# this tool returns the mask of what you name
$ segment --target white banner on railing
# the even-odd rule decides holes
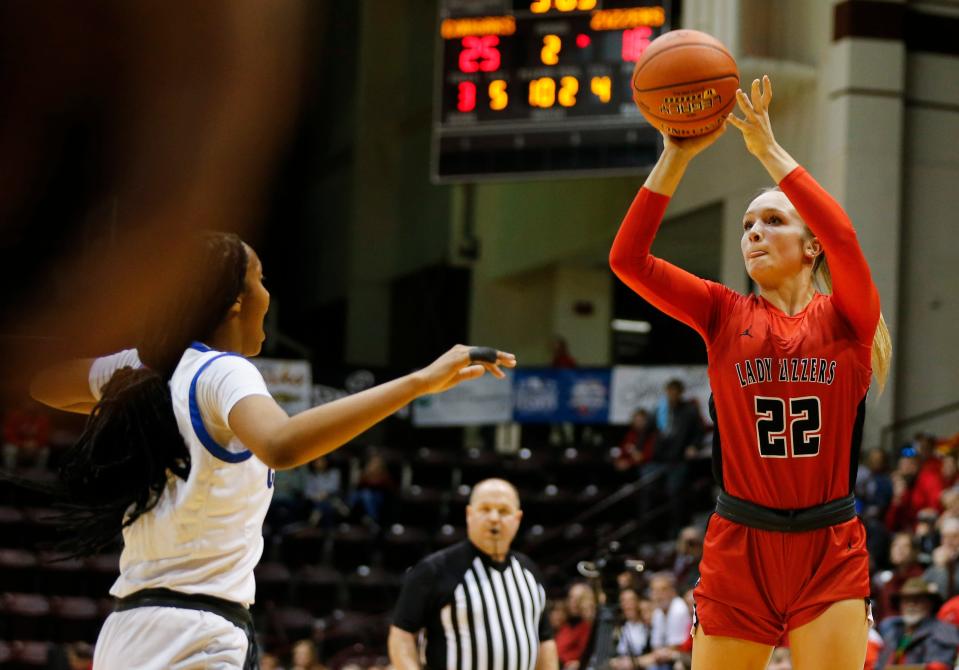
[[[611,386],[610,424],[628,424],[636,409],[643,408],[655,416],[658,403],[664,392],[665,385],[672,379],[678,379],[685,385],[685,396],[697,399],[703,416],[708,422],[708,401],[710,389],[706,365],[692,366],[617,366],[613,368]]]
[[[308,361],[291,359],[251,358],[251,362],[255,365],[263,376],[269,391],[276,401],[290,415],[301,412],[313,406],[312,397],[313,390],[311,365]]]
[[[457,426],[497,424],[511,421],[513,412],[512,389],[512,375],[507,371],[507,379],[498,379],[487,373],[478,379],[463,383],[444,393],[424,396],[413,402],[413,423],[417,426]]]

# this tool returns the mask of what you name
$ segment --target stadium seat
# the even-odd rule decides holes
[[[101,554],[87,559],[85,563],[86,573],[85,579],[89,580],[88,593],[91,597],[103,597],[108,596],[110,590],[119,575],[119,554]]]
[[[54,638],[62,642],[82,641],[91,643],[95,642],[98,633],[102,625],[96,601],[90,598],[78,597],[58,597],[51,598],[51,608],[55,618],[54,625]]]
[[[450,524],[445,524],[439,529],[433,537],[433,545],[436,550],[443,549],[463,540],[466,538],[466,533],[464,528],[455,526]]]
[[[285,564],[274,562],[263,562],[256,566],[254,572],[256,583],[256,601],[261,604],[269,601],[281,603],[288,602],[289,598],[291,582],[291,572]]]
[[[392,609],[399,593],[399,581],[397,577],[380,569],[361,566],[346,578],[350,610],[368,613],[382,613]]]
[[[374,624],[371,616],[360,613],[337,611],[322,621],[318,631],[317,639],[320,646],[321,657],[326,658],[332,657],[342,650],[357,644],[364,645],[370,644],[379,631]],[[384,635],[375,639],[379,640],[386,639]]]
[[[424,530],[417,528],[409,528],[399,524],[393,524],[383,537],[382,564],[385,569],[394,573],[401,573],[424,557],[427,552],[429,539],[427,534]]]
[[[344,582],[341,573],[331,568],[317,565],[307,565],[299,569],[294,576],[294,602],[297,606],[307,609],[313,615],[317,617],[327,615],[341,605],[344,595]]]
[[[0,549],[0,592],[32,592],[36,590],[37,583],[38,563],[37,557],[31,552],[20,549]]]
[[[306,638],[312,638],[316,621],[313,616],[305,609],[293,607],[285,607],[278,609],[275,613],[275,620],[277,624],[282,630],[287,640],[293,641]]]
[[[26,522],[25,518],[21,510],[15,507],[5,505],[0,507],[0,547],[17,548],[25,546],[24,534]]]
[[[294,567],[308,563],[319,563],[323,558],[329,532],[319,528],[309,527],[301,527],[291,532],[282,534],[281,538],[280,555],[284,563]]]
[[[343,571],[349,571],[355,569],[359,565],[371,565],[375,543],[375,537],[369,529],[361,525],[342,524],[330,533],[326,554],[328,559],[328,563]]]
[[[461,483],[468,486],[472,486],[485,479],[496,476],[500,476],[504,474],[500,459],[496,454],[476,448],[470,448],[461,460]]]
[[[38,568],[40,572],[40,592],[50,595],[83,596],[98,597],[105,595],[106,591],[94,592],[87,571],[93,572],[96,579],[96,572],[87,568],[82,560],[75,558],[57,561],[58,555],[47,552],[40,552],[38,559]]]
[[[25,593],[5,593],[0,598],[0,609],[5,619],[2,623],[5,636],[10,639],[25,640],[37,640],[50,639],[51,629],[51,609],[49,600],[45,596]]]
[[[9,664],[2,667],[12,670],[31,670],[39,668],[48,668],[49,653],[50,645],[48,642],[36,641],[16,641],[11,643],[12,653],[12,658]]]
[[[444,450],[422,447],[416,451],[415,458],[404,467],[404,486],[417,485],[424,488],[430,488],[445,492],[451,490],[457,482],[453,479],[456,477],[457,455]]]
[[[392,516],[395,522],[408,527],[415,526],[428,530],[432,530],[440,526],[445,518],[446,506],[443,493],[437,490],[426,489],[415,483],[408,489],[402,492],[395,504],[396,508]]]

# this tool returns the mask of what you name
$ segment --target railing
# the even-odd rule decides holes
[[[882,428],[880,432],[880,445],[883,449],[890,450],[894,448],[893,440],[899,431],[907,427],[922,423],[930,419],[936,418],[954,412],[959,412],[959,400],[894,422]]]

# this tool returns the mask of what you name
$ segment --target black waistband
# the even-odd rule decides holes
[[[229,621],[245,633],[248,640],[247,656],[243,670],[258,670],[258,651],[256,643],[253,620],[249,609],[235,602],[203,594],[188,594],[164,588],[142,589],[115,601],[114,610],[118,612],[141,607],[170,607],[206,611],[217,615]]]
[[[856,517],[855,500],[852,494],[823,504],[801,509],[785,510],[769,508],[731,496],[721,491],[717,500],[716,513],[729,520],[749,527],[764,530],[786,532],[800,532],[821,529],[851,520]]]

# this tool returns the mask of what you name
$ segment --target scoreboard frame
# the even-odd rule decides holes
[[[672,0],[578,0],[596,5],[590,10],[557,10],[556,4],[576,4],[577,0],[440,0],[435,35],[434,83],[431,140],[431,180],[437,184],[560,178],[636,175],[647,172],[662,150],[662,138],[631,103],[624,110],[622,102],[623,72],[633,69],[630,61],[603,60],[597,46],[595,58],[575,66],[585,72],[594,67],[619,67],[619,112],[558,114],[551,118],[530,108],[530,102],[519,103],[508,120],[492,120],[488,118],[458,119],[450,124],[445,117],[450,110],[448,80],[463,75],[448,68],[446,49],[460,36],[445,39],[442,32],[451,26],[443,21],[490,19],[495,30],[495,20],[511,19],[524,28],[529,37],[540,35],[549,22],[581,22],[587,17],[593,26],[598,13],[603,21],[619,11],[662,9],[663,20],[649,40],[671,29],[674,17]],[[528,61],[504,64],[502,69],[512,84],[523,83],[520,74],[545,67]],[[524,46],[527,53],[533,53],[540,43],[515,42],[511,46],[514,53]],[[521,6],[548,5],[552,10],[537,16]],[[601,28],[603,36],[613,34],[613,29]],[[589,95],[591,91],[580,88],[580,95]],[[522,94],[512,90],[512,99]],[[500,32],[509,38],[514,33]]]

